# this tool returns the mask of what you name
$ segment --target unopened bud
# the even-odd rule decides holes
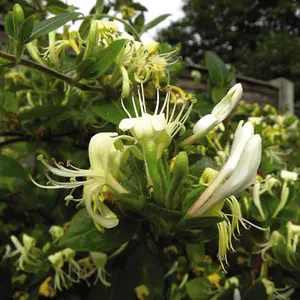
[[[13,8],[13,13],[14,19],[19,26],[22,22],[23,22],[25,18],[24,16],[24,12],[22,8],[19,4],[15,4]]]

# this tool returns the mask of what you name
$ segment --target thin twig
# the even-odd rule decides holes
[[[33,61],[25,59],[19,59],[21,60],[17,63],[20,65],[26,66],[30,68],[35,69],[52,76],[62,81],[63,81],[72,86],[74,86],[83,91],[101,92],[104,90],[100,87],[95,87],[80,83],[75,81],[71,78],[50,68],[41,65],[36,63]],[[13,55],[0,51],[0,57],[5,59],[13,63],[16,63],[16,57]]]

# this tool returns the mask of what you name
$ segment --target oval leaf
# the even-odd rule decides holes
[[[230,73],[225,64],[215,53],[208,51],[205,54],[205,63],[209,73],[210,77],[211,80],[216,84],[221,86],[225,84]]]
[[[146,31],[154,27],[165,20],[166,18],[170,16],[170,14],[164,14],[162,15],[161,15],[154,19],[148,23],[144,25],[141,31],[141,34]]]
[[[105,232],[100,232],[96,227],[93,221],[86,211],[86,209],[81,209],[73,218],[68,228],[63,236],[59,242],[58,246],[64,247],[68,247],[76,251],[101,252],[108,252],[113,250],[119,247],[126,242],[131,239],[135,232],[137,227],[137,223],[131,220],[120,220],[120,224],[116,227],[112,229],[105,230]]]
[[[68,13],[66,14],[61,14],[43,21],[35,25],[32,33],[28,41],[29,42],[40,37],[40,36],[45,35],[52,31],[53,31],[62,26],[68,22],[77,18],[80,14],[81,13]]]

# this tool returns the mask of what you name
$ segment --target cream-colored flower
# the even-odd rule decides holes
[[[135,145],[126,146],[122,144],[122,140],[134,141],[133,137],[125,136],[118,136],[117,133],[98,133],[92,137],[89,146],[89,151],[90,169],[80,169],[75,167],[68,163],[68,168],[58,163],[54,160],[55,167],[51,166],[40,156],[42,162],[51,173],[61,177],[70,178],[70,182],[60,182],[55,180],[46,174],[49,185],[42,185],[32,180],[37,186],[48,189],[71,189],[70,195],[65,198],[68,201],[72,200],[84,204],[89,214],[94,221],[101,226],[108,228],[116,227],[119,221],[116,215],[103,203],[99,199],[100,194],[104,185],[107,185],[119,194],[127,192],[117,180],[118,174],[123,157],[127,151],[131,151],[141,159],[142,155]],[[79,199],[74,199],[72,194],[75,189],[82,186],[84,187],[83,197]],[[77,179],[85,176],[86,180],[79,180]]]

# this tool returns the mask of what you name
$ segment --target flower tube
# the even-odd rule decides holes
[[[233,86],[228,92],[224,98],[215,106],[211,113],[204,116],[196,123],[193,129],[193,135],[184,141],[185,144],[190,144],[194,142],[208,133],[212,129],[224,120],[231,112],[237,104],[241,98],[243,89],[242,90],[242,85],[239,83]]]
[[[103,186],[107,185],[112,188],[115,192],[119,194],[128,192],[119,183],[116,179],[123,156],[129,150],[133,151],[136,156],[142,156],[139,150],[133,145],[129,146],[125,146],[121,143],[120,147],[116,149],[115,142],[123,140],[135,141],[132,137],[126,136],[118,136],[117,133],[98,133],[91,138],[89,145],[89,151],[90,169],[82,169],[72,166],[68,161],[67,168],[53,160],[55,167],[50,165],[41,157],[39,157],[50,173],[61,177],[70,178],[70,182],[64,182],[56,181],[47,174],[46,175],[49,185],[42,185],[32,180],[34,184],[40,187],[48,189],[71,189],[70,194],[64,199],[68,201],[72,200],[85,205],[88,213],[96,223],[103,227],[110,228],[114,227],[118,225],[118,217],[102,202],[99,199]],[[74,199],[72,194],[76,188],[84,186],[83,197],[79,199]],[[86,177],[86,180],[76,180],[81,177]]]
[[[216,177],[195,203],[190,209],[188,213],[192,214],[198,210],[211,196],[223,181],[227,179],[233,172],[236,168],[246,145],[249,140],[253,137],[254,133],[254,128],[252,123],[248,122],[243,125],[243,121],[240,122],[236,130],[232,146],[230,155],[227,161],[219,173]]]
[[[261,136],[257,134],[251,137],[245,146],[244,150],[236,167],[232,174],[226,182],[215,191],[212,195],[199,209],[187,212],[193,216],[198,216],[204,213],[221,200],[238,193],[244,190],[254,183],[257,174],[257,170],[259,166],[261,159]]]

